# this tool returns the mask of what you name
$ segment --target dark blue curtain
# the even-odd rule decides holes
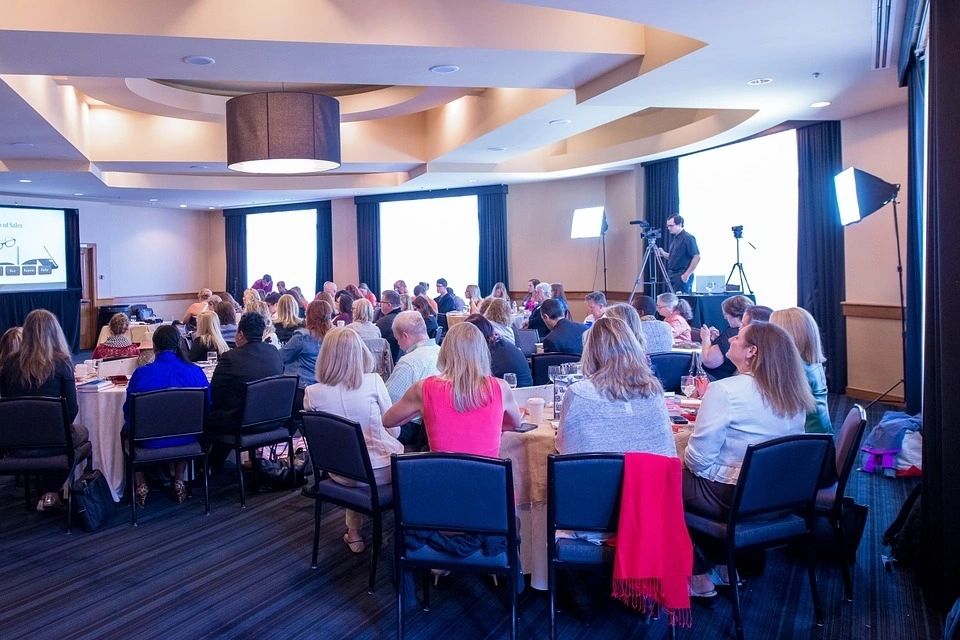
[[[247,282],[246,239],[246,215],[232,215],[225,210],[225,242],[226,264],[226,289],[237,301],[241,301],[244,290],[251,284]]]
[[[923,288],[921,276],[924,268],[923,230],[924,200],[923,180],[925,165],[925,76],[924,61],[918,60],[910,67],[908,81],[908,178],[906,275],[906,302],[905,387],[905,399],[909,413],[919,413],[922,403],[922,370],[923,356],[922,323]]]
[[[75,351],[79,348],[81,287],[80,264],[79,213],[77,209],[64,209],[64,220],[66,263],[65,267],[66,289],[57,291],[25,292],[0,293],[0,334],[12,326],[21,326],[27,314],[34,309],[41,308],[46,309],[57,316],[71,350]]]
[[[482,293],[486,295],[497,282],[503,282],[509,291],[509,280],[507,216],[506,200],[507,188],[504,184],[501,191],[485,193],[478,195],[479,245],[479,255],[478,284]]]
[[[666,220],[680,211],[679,180],[679,157],[667,159],[643,164],[644,171],[645,215],[652,228],[661,230],[661,237],[660,246],[665,246],[665,241],[668,236],[666,229]],[[655,277],[661,284],[664,280],[655,270],[654,265],[651,261],[643,275],[645,282],[653,282]]]
[[[333,281],[333,258],[332,235],[332,208],[330,200],[317,203],[316,238],[316,286],[315,291],[322,291],[323,282]]]
[[[356,198],[358,253],[358,270],[360,282],[365,283],[379,300],[381,292],[380,285],[380,242],[379,201],[362,201]]]
[[[840,223],[833,178],[842,169],[840,125],[839,121],[826,121],[797,129],[798,177],[798,236],[797,255],[798,305],[811,313],[819,325],[827,358],[825,366],[829,390],[839,393],[845,392],[847,381],[845,323],[841,306],[845,293],[844,230]]]

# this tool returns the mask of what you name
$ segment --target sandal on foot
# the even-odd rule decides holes
[[[136,499],[139,505],[139,506],[143,507],[148,493],[149,493],[149,489],[148,485],[144,483],[136,486]]]
[[[187,490],[185,484],[182,480],[176,480],[173,484],[173,488],[176,500],[177,500],[178,504],[182,504],[187,496]]]
[[[343,537],[343,541],[348,547],[352,553],[357,554],[363,553],[365,549],[365,545],[363,539],[361,538],[357,540],[349,540],[349,534],[345,533]]]

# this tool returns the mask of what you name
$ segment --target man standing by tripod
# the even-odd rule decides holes
[[[685,231],[683,226],[684,222],[682,216],[676,214],[667,219],[666,227],[672,238],[669,253],[662,248],[658,249],[659,255],[667,260],[667,270],[672,287],[676,293],[689,293],[692,288],[692,275],[700,260],[699,251],[695,237]]]

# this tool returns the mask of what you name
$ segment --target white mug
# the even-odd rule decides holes
[[[528,398],[526,403],[526,407],[528,415],[528,421],[534,424],[538,424],[543,421],[544,413],[545,399],[538,397]]]
[[[341,320],[338,320],[336,324],[337,324],[337,327],[344,327],[345,325],[345,321]]]

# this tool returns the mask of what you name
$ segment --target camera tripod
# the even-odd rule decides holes
[[[650,237],[645,234],[646,246],[645,253],[629,298],[627,303],[632,303],[638,289],[642,285],[650,285],[650,296],[655,299],[658,293],[658,282],[657,280],[658,274],[662,277],[665,284],[665,290],[673,293],[674,289],[672,285],[665,265],[661,256],[659,255],[656,237]],[[652,279],[649,281],[644,281],[644,274],[649,264],[653,266]]]
[[[745,271],[740,256],[740,246],[741,236],[735,230],[736,252],[736,262],[731,268],[730,272],[726,281],[727,288],[729,291],[729,286],[735,274],[738,275],[740,282],[740,291],[745,292],[752,295],[753,293],[746,276]]]

